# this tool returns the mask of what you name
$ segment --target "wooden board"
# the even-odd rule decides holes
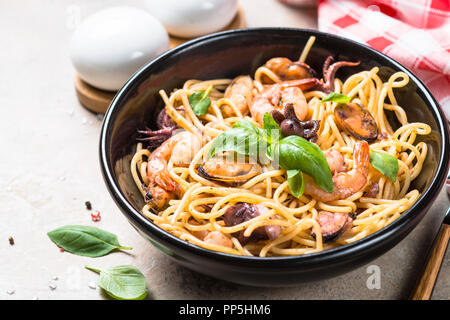
[[[77,75],[75,78],[75,87],[78,99],[83,106],[89,110],[96,113],[105,113],[109,106],[116,92],[111,92],[98,89],[88,84],[81,79]],[[235,29],[246,28],[245,16],[243,8],[239,6],[237,13],[235,17],[231,23],[225,28],[222,31]],[[175,37],[170,37],[170,49],[192,39],[186,39]]]
[[[86,108],[93,112],[98,113],[105,113],[109,106],[116,93],[116,92],[105,91],[96,88],[90,85],[83,81],[80,77],[76,75],[75,78],[75,88],[78,99],[81,104]]]

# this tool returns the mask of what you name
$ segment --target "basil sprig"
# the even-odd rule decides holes
[[[263,120],[263,128],[259,128],[249,121],[242,120],[234,124],[233,128],[219,135],[212,143],[208,153],[208,158],[212,157],[216,154],[223,151],[233,151],[242,154],[252,156],[263,156],[267,157],[273,161],[278,161],[281,168],[288,171],[288,183],[292,194],[297,197],[302,196],[304,189],[304,184],[302,172],[306,173],[311,176],[317,185],[328,192],[333,192],[333,185],[331,172],[324,154],[318,146],[298,136],[289,136],[283,138],[280,127],[269,113],[265,113]]]
[[[91,257],[99,257],[107,254],[114,250],[120,249],[121,250],[130,250],[133,248],[121,246],[118,241],[117,236],[111,233],[95,227],[78,225],[68,225],[56,229],[47,233],[49,237],[57,246],[61,247],[66,251],[77,255]]]
[[[389,154],[375,151],[370,151],[370,162],[374,168],[390,179],[395,182],[396,180],[399,167],[397,158]]]
[[[146,282],[145,277],[136,267],[129,265],[121,265],[102,270],[87,266],[85,268],[100,274],[97,283],[108,295],[115,299],[122,300],[143,300],[147,295]]]
[[[234,123],[232,129],[229,130],[219,135],[211,144],[208,154],[208,159],[221,152],[226,151],[233,151],[240,154],[254,156],[266,154],[271,143],[277,142],[282,137],[280,127],[269,113],[265,113],[263,120],[263,127],[262,129],[256,126],[250,121],[242,120]]]
[[[213,87],[212,85],[207,88],[207,90],[199,92],[196,92],[190,95],[188,99],[193,111],[196,116],[202,116],[206,114],[210,105],[211,105],[211,101],[209,97],[209,94]]]
[[[328,96],[322,99],[321,102],[325,102],[329,101],[334,102],[346,104],[346,103],[350,102],[351,98],[351,97],[346,96],[346,95],[334,92],[331,92]]]

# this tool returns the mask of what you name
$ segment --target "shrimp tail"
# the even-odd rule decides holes
[[[160,210],[167,206],[170,200],[174,199],[174,198],[173,194],[158,186],[149,186],[148,190],[151,197],[150,201],[152,206]]]
[[[369,167],[369,159],[370,155],[369,144],[365,141],[359,141],[354,145],[353,156],[353,169],[346,173],[339,173],[334,177],[335,183],[335,189],[337,189],[340,199],[344,199],[352,195],[360,190],[365,186],[367,182],[367,178]]]
[[[329,193],[321,189],[314,183],[309,176],[305,181],[305,193],[310,195],[319,200],[324,202],[337,200],[340,199],[345,199],[359,191],[366,185],[369,166],[369,144],[365,141],[358,141],[355,145],[353,151],[353,168],[347,172],[337,172],[333,177],[333,192]]]
[[[155,177],[155,183],[162,188],[167,191],[170,192],[176,191],[178,184],[172,179],[167,171],[162,171],[159,175]]]
[[[368,168],[370,153],[369,144],[365,141],[360,141],[356,143],[354,147],[353,160],[356,168],[360,168],[363,169]]]

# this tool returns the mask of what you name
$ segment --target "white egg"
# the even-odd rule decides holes
[[[86,82],[93,86],[104,90],[115,91],[121,88],[126,81],[142,66],[168,49],[170,44],[168,35],[162,24],[146,11],[131,7],[113,7],[98,12],[85,19],[74,32],[71,43],[71,60],[79,76]]]
[[[199,36],[218,31],[230,24],[237,12],[238,6],[238,0],[146,0],[146,6],[151,14],[155,16],[166,28],[171,35],[184,38],[190,38]]]

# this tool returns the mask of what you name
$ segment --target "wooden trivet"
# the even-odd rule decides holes
[[[107,91],[96,88],[88,84],[76,75],[75,80],[75,88],[78,99],[81,104],[86,108],[93,112],[98,113],[105,113],[116,93],[116,92]]]

